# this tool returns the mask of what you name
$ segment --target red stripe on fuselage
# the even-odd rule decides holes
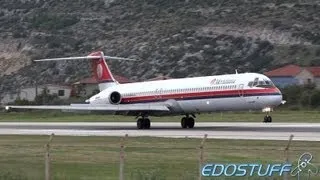
[[[216,97],[223,96],[236,96],[245,95],[243,96],[255,94],[259,95],[264,94],[280,93],[280,91],[276,88],[264,88],[262,89],[247,89],[239,90],[241,89],[231,90],[212,91],[196,92],[177,93],[171,94],[161,94],[155,95],[141,96],[137,96],[125,97],[122,99],[122,103],[129,103],[145,101],[160,101],[170,99],[178,99],[176,100],[182,99],[208,97],[213,97],[218,96]]]

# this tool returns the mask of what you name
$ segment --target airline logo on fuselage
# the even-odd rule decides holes
[[[232,79],[214,79],[212,80],[211,80],[210,84],[212,85],[227,84],[232,84],[236,82],[236,80]]]

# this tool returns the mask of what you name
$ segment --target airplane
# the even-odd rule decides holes
[[[128,83],[124,84],[120,84],[116,81],[107,64],[106,59],[128,60],[132,59],[107,56],[101,51],[97,51],[83,57],[72,57],[34,60],[38,61],[78,60],[83,59],[90,60],[94,76],[99,83],[99,88],[100,92],[86,100],[84,104],[59,105],[23,106],[5,106],[6,110],[17,109],[41,109],[97,111],[110,112],[123,115],[136,116],[138,129],[149,129],[151,124],[148,116],[159,116],[182,115],[181,124],[181,128],[194,128],[196,115],[205,112],[230,111],[257,110],[261,110],[267,113],[262,122],[268,123],[272,122],[272,118],[269,114],[275,107],[286,102],[282,98],[282,94],[269,78],[264,75],[256,73],[239,73],[223,75],[184,78]]]

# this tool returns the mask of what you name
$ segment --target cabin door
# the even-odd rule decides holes
[[[240,84],[238,90],[239,95],[240,97],[244,97],[244,84]]]

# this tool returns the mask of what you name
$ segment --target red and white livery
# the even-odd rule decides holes
[[[267,112],[267,114],[264,118],[264,122],[271,122],[272,118],[268,114],[275,107],[286,101],[282,101],[282,94],[269,78],[264,75],[256,73],[245,73],[200,77],[175,79],[119,84],[114,78],[106,62],[106,59],[132,60],[132,59],[104,56],[103,52],[98,51],[84,57],[75,57],[35,60],[39,61],[87,59],[91,61],[92,67],[95,77],[99,83],[100,93],[96,94],[86,101],[87,104],[72,104],[69,106],[6,106],[7,110],[14,108],[41,109],[81,110],[99,111],[112,112],[116,114],[130,115],[138,117],[137,126],[140,129],[150,129],[150,123],[149,116],[180,115],[185,115],[181,120],[181,128],[193,128],[195,123],[195,115],[204,112],[227,111],[260,110]]]

